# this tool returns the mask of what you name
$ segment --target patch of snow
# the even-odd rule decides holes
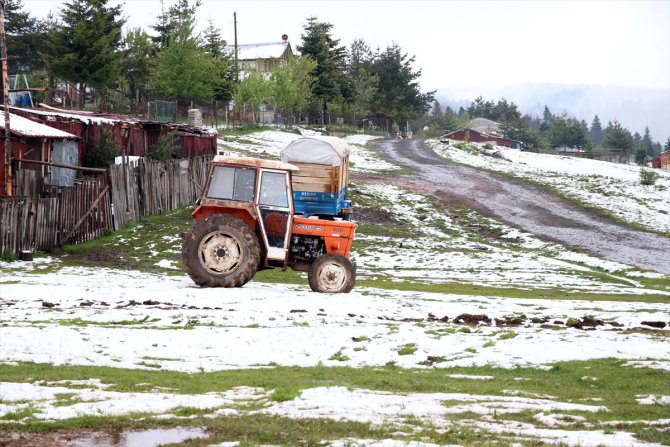
[[[391,439],[377,440],[372,440],[347,438],[342,440],[332,441],[324,441],[324,446],[333,447],[459,447],[456,445],[440,445],[416,441],[408,441]]]
[[[449,414],[458,414],[468,412],[479,414],[494,414],[517,413],[529,410],[555,411],[579,411],[590,412],[607,411],[607,407],[560,402],[544,399],[534,399],[515,397],[465,394],[461,393],[409,393],[399,394],[379,391],[358,389],[350,390],[344,387],[319,387],[303,390],[300,396],[293,400],[279,403],[270,403],[266,409],[260,410],[260,413],[296,418],[325,418],[370,423],[377,425],[388,423],[399,422],[406,417],[414,417],[434,421],[444,421],[443,417]],[[452,406],[444,406],[445,402],[459,402]]]
[[[670,371],[670,360],[632,360],[623,364],[623,366],[638,368],[645,368],[660,369]]]
[[[670,404],[670,396],[666,396],[660,395],[661,396],[653,395],[649,395],[645,396],[638,396],[636,400],[639,404],[644,405],[666,405]]]
[[[178,267],[174,265],[174,262],[170,260],[164,259],[163,259],[153,265],[157,265],[156,266],[168,269],[178,269]]]
[[[453,374],[449,374],[448,377],[456,379],[461,379],[482,380],[492,380],[496,377],[492,376],[486,375],[473,375]]]
[[[32,407],[35,411],[34,417],[46,420],[61,420],[85,416],[117,416],[135,413],[164,413],[180,407],[191,407],[201,409],[215,408],[227,405],[232,406],[242,400],[246,401],[250,395],[255,395],[260,391],[256,388],[239,387],[220,393],[208,393],[196,395],[156,393],[131,393],[113,392],[101,390],[55,387],[48,387],[24,383],[0,382],[0,401],[15,402],[32,400]],[[75,404],[64,406],[55,405],[57,398],[56,394],[73,394],[72,400]],[[5,405],[3,415],[15,411],[12,405]]]

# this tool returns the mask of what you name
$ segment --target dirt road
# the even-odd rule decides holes
[[[401,182],[431,194],[443,203],[463,203],[487,216],[494,217],[510,225],[532,233],[543,239],[559,242],[574,249],[589,252],[603,258],[663,273],[670,274],[670,238],[630,228],[598,215],[560,197],[545,189],[465,166],[455,164],[438,156],[421,140],[383,140],[375,147],[383,156],[396,164],[414,169],[418,175],[402,177]]]

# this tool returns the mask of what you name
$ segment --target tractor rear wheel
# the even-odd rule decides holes
[[[249,226],[240,219],[229,215],[220,214],[209,216],[195,223],[189,232],[185,234],[182,246],[182,258],[186,271],[195,283],[203,287],[240,287],[247,283],[257,271],[260,259],[260,246],[256,236]]]
[[[309,285],[314,292],[325,293],[348,293],[353,289],[355,282],[355,269],[349,259],[337,254],[327,254],[319,257],[314,261],[310,267],[308,274]]]

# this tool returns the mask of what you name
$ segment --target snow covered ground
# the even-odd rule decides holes
[[[532,180],[552,187],[567,196],[599,209],[604,210],[625,221],[642,225],[657,231],[670,233],[670,172],[658,169],[652,171],[659,176],[654,185],[641,185],[640,180],[640,167],[581,158],[526,152],[497,146],[488,151],[498,152],[500,157],[485,156],[482,151],[483,144],[456,142],[443,143],[433,140],[428,142],[437,153],[456,162],[497,171]],[[457,145],[468,148],[469,150],[458,149]]]
[[[611,329],[641,327],[643,321],[670,321],[670,304],[517,299],[357,288],[349,294],[333,296],[312,293],[306,285],[275,285],[252,282],[240,289],[200,289],[186,276],[149,275],[139,272],[67,267],[56,273],[18,273],[2,279],[2,360],[151,369],[157,365],[162,369],[194,372],[276,365],[314,366],[319,364],[346,366],[384,365],[391,361],[402,367],[420,368],[429,356],[441,359],[439,366],[497,365],[502,367],[539,366],[560,361],[613,357],[634,360],[670,360],[670,344],[653,334],[629,333]],[[577,320],[589,314],[604,323],[586,336],[578,329],[548,330],[541,327],[541,322]],[[462,325],[453,321],[461,314],[485,314],[492,324],[461,332]],[[503,319],[523,315],[523,323],[510,329]],[[398,350],[409,343],[417,346],[414,353],[399,356]],[[514,337],[501,339],[501,326],[516,333]]]
[[[419,238],[359,231],[352,256],[358,265],[358,279],[383,282],[389,288],[359,287],[344,295],[312,294],[306,280],[300,285],[269,284],[253,281],[240,289],[199,289],[187,276],[174,272],[181,267],[165,253],[177,254],[181,239],[166,233],[162,239],[174,246],[163,253],[142,247],[128,235],[115,243],[136,245],[165,270],[165,274],[64,265],[47,256],[25,263],[0,263],[0,363],[18,366],[25,362],[187,372],[191,373],[290,366],[397,367],[399,375],[412,368],[413,374],[442,368],[493,365],[513,371],[518,367],[545,370],[556,362],[612,358],[624,360],[621,369],[652,368],[670,373],[670,345],[664,332],[652,330],[651,324],[670,324],[670,301],[644,302],[644,296],[670,296],[662,275],[576,253],[480,216],[470,216],[478,229],[496,235],[493,239],[465,229],[425,197],[394,186],[357,182],[352,187],[360,206],[381,216],[396,216],[393,225]],[[323,443],[331,446],[430,447],[436,444],[405,439],[420,427],[433,426],[439,432],[462,426],[498,436],[509,442],[561,444],[573,446],[649,446],[624,429],[629,423],[669,429],[669,419],[611,421],[612,431],[594,427],[585,421],[584,414],[608,413],[607,405],[592,399],[566,400],[547,395],[528,395],[512,389],[502,395],[457,393],[405,393],[325,385],[302,390],[297,397],[279,403],[270,399],[273,389],[237,387],[224,392],[181,394],[167,388],[129,393],[108,390],[109,385],[93,377],[85,381],[54,381],[0,382],[0,418],[30,409],[34,420],[57,421],[88,415],[109,416],[147,414],[160,419],[183,419],[175,413],[180,407],[197,408],[214,418],[258,413],[293,418],[319,418],[398,426],[393,439],[378,440],[348,438]],[[299,135],[269,130],[224,143],[227,148],[277,158],[282,148]],[[347,138],[354,149],[355,170],[375,171],[396,169],[364,147],[370,136],[357,135]],[[530,298],[451,294],[450,284],[507,288],[530,293]],[[449,156],[462,162],[512,164],[435,144]],[[602,300],[540,299],[542,290],[563,290],[567,299],[574,293],[598,293]],[[639,392],[635,403],[645,407],[670,405],[670,395]],[[496,383],[494,375],[451,374],[447,369],[444,380],[468,380],[479,383]],[[546,162],[522,158],[532,175],[560,178],[559,174],[542,174]],[[614,182],[633,189],[636,174],[623,169]],[[653,203],[666,192],[643,187],[644,203]],[[401,291],[404,283],[431,285],[433,292]],[[646,224],[657,225],[663,206],[654,207]],[[608,301],[607,295],[639,296],[641,301]],[[601,380],[586,373],[581,380],[598,386]],[[532,413],[531,421],[514,420],[514,415]],[[473,415],[471,419],[449,418],[464,413]],[[254,403],[255,410],[240,409]]]
[[[509,227],[493,220],[478,217],[478,223],[484,231],[499,234],[494,240],[487,240],[466,231],[426,197],[394,186],[358,182],[351,188],[357,192],[358,207],[371,206],[395,218],[411,235],[406,239],[390,236],[358,234],[352,257],[359,265],[359,278],[383,278],[394,281],[419,281],[442,284],[454,282],[485,286],[542,289],[560,288],[565,291],[591,291],[603,293],[628,293],[635,294],[658,293],[659,290],[646,289],[636,280],[642,276],[662,277],[663,275],[650,272],[642,272],[629,266],[574,252],[560,245],[541,241],[532,235]],[[604,270],[613,281],[603,281],[600,274]]]

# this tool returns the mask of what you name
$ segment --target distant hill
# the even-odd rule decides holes
[[[604,128],[609,120],[616,118],[633,133],[637,131],[642,135],[646,124],[649,128],[653,139],[664,144],[670,134],[670,89],[656,89],[628,87],[560,84],[521,84],[517,85],[484,87],[444,87],[437,89],[436,98],[443,107],[449,106],[456,111],[461,106],[467,107],[468,103],[481,95],[485,99],[496,100],[503,97],[517,104],[522,112],[541,117],[546,104],[554,115],[564,112],[579,119],[584,119],[590,126],[593,116],[597,113]]]

